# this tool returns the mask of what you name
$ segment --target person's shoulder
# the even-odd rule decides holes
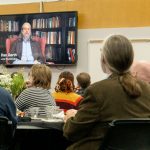
[[[25,93],[36,93],[37,94],[46,93],[50,94],[49,90],[41,87],[30,87],[24,90]]]
[[[91,85],[86,88],[86,90],[90,91],[93,92],[91,91],[96,92],[101,91],[106,92],[114,88],[115,86],[115,88],[120,86],[116,86],[121,84],[120,83],[118,80],[119,79],[112,79],[108,78],[100,81],[98,81],[96,82],[91,84]]]
[[[72,95],[74,98],[81,98],[83,97],[79,94],[75,92],[72,92],[68,94]]]
[[[20,37],[19,37],[13,42],[15,43],[22,42],[24,40]]]
[[[53,95],[56,95],[57,93],[58,92],[54,91],[50,93]]]
[[[9,92],[5,89],[1,87],[0,88],[0,93],[4,95],[7,95],[8,94],[9,96]]]
[[[34,87],[30,87],[28,88],[27,88],[23,91],[30,91],[41,90],[41,88]]]
[[[40,41],[35,40],[31,38],[30,41],[30,43],[37,45],[38,44],[39,46],[40,42]]]
[[[28,93],[35,90],[35,88],[34,87],[30,87],[25,89],[21,92],[24,94],[24,93]]]
[[[143,90],[145,89],[150,90],[150,83],[144,80],[138,79],[137,80],[138,84],[139,83]]]
[[[4,98],[5,102],[7,100],[11,100],[12,98],[11,94],[5,89],[1,87],[0,88],[1,102]]]
[[[12,46],[16,45],[20,43],[22,43],[22,39],[20,38],[16,39],[12,44]]]
[[[90,85],[88,85],[90,86],[86,88],[93,88],[101,85],[105,86],[104,85],[110,82],[108,79],[106,79],[99,81],[95,82]]]

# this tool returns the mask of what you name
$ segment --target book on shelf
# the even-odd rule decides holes
[[[69,20],[69,27],[75,27],[76,23],[76,18],[74,17],[70,17]]]
[[[32,34],[41,38],[44,38],[42,37],[46,38],[46,44],[61,44],[61,32],[59,31],[60,32],[53,31],[55,32],[47,32],[37,31],[34,33]]]
[[[75,31],[68,31],[68,44],[75,44]]]
[[[60,26],[60,17],[56,16],[57,17],[53,17],[44,19],[45,18],[33,19],[32,22],[32,29],[37,29],[52,28],[59,28]]]
[[[61,52],[61,48],[57,48],[52,46],[46,46],[45,54],[46,58],[46,62],[60,62],[61,60],[61,56],[62,56]]]
[[[68,59],[70,63],[74,63],[75,61],[75,49],[71,48],[67,48],[68,58]]]
[[[18,32],[19,30],[19,25],[18,21],[4,20],[0,20],[0,31],[3,32]]]

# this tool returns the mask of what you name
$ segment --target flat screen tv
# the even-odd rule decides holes
[[[31,65],[35,63],[38,58],[42,58],[42,62],[38,61],[38,62],[43,63],[50,65],[75,65],[77,62],[77,23],[78,15],[76,11],[67,11],[63,12],[58,12],[42,13],[22,14],[0,15],[0,63],[8,66],[19,65]],[[31,26],[31,37],[28,42],[29,44],[23,44],[28,41],[23,40],[22,35],[22,25],[25,23],[29,23]],[[34,61],[28,62],[29,58]],[[27,55],[24,60],[24,55],[28,54]]]

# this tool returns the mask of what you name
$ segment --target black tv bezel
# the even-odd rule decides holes
[[[68,15],[75,14],[76,19],[75,34],[75,39],[76,43],[75,41],[76,54],[75,56],[76,58],[74,63],[64,62],[66,63],[61,62],[49,63],[43,63],[50,66],[73,66],[77,65],[78,60],[77,45],[77,37],[78,33],[77,35],[78,27],[77,28],[78,20],[78,12],[76,11],[62,11],[58,12],[52,12],[36,13],[31,13],[15,14],[4,14],[0,15],[0,20],[2,20],[2,19],[7,17],[7,18],[11,17],[9,18],[15,17],[13,18],[17,17],[21,17],[21,19],[23,15],[23,19],[19,22],[22,22],[20,26],[19,24],[19,31],[17,32],[19,36],[20,30],[21,32],[21,27],[24,22],[29,22],[31,23],[29,18],[32,18],[32,16],[37,16],[37,19],[39,15],[47,15],[51,16],[64,15]],[[8,66],[6,67],[21,66],[31,66],[34,64],[7,64],[5,59],[2,64],[3,65]],[[5,45],[5,52],[6,50],[6,43]],[[0,31],[0,34],[2,34],[2,31]],[[6,32],[8,37],[9,34]],[[2,49],[0,52],[1,53],[2,53]],[[5,19],[3,20],[7,20],[9,19]],[[67,34],[66,37],[64,38],[67,38]],[[17,20],[16,18],[15,20]],[[66,46],[65,47],[66,49]]]

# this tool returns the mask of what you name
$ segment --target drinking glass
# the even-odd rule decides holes
[[[31,118],[35,118],[34,119],[38,117],[39,107],[31,107],[30,106],[29,111]]]
[[[59,106],[46,106],[45,109],[46,115],[48,119],[54,119],[54,117],[55,119],[54,114],[59,113],[59,109],[60,111]]]

